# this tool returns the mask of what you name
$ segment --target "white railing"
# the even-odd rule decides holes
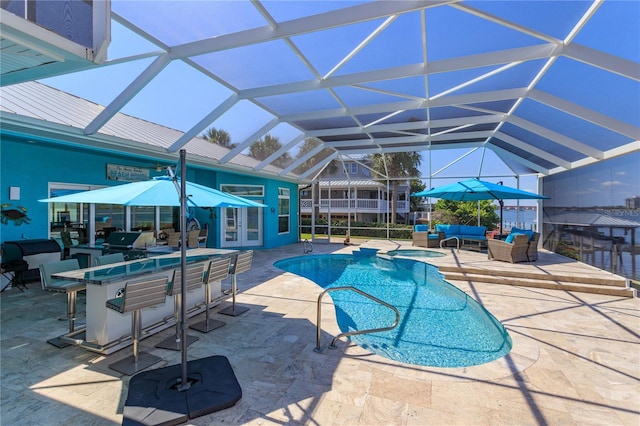
[[[333,200],[321,199],[319,208],[321,213],[327,213],[329,210],[334,213],[345,213],[349,212],[356,213],[385,213],[391,210],[390,202],[385,200],[367,199],[354,199],[350,200],[344,199],[331,199]],[[405,213],[409,212],[410,203],[407,201],[396,201],[396,209],[397,213]],[[301,212],[306,213],[311,212],[313,204],[311,199],[301,199],[300,204]]]

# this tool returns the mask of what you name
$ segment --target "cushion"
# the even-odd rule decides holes
[[[459,234],[459,230],[460,226],[458,225],[437,224],[436,227],[436,231],[439,232],[443,232],[448,236],[456,235]]]
[[[463,235],[472,236],[485,236],[486,231],[486,227],[482,226],[474,226],[460,225],[459,228],[459,233]]]
[[[428,232],[428,225],[422,224],[417,224],[419,225],[415,225],[414,228],[415,232]]]
[[[512,244],[514,239],[516,235],[522,235],[522,233],[518,233],[512,232],[506,237],[505,242]]]
[[[530,230],[515,228],[511,228],[511,233],[518,233],[528,235],[529,239],[529,241],[532,241],[534,236],[534,231]]]

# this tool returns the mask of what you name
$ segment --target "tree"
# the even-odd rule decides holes
[[[440,199],[435,205],[436,217],[436,221],[440,223],[450,223],[475,226],[478,222],[478,208],[480,209],[480,226],[486,226],[488,230],[496,229],[496,225],[500,220],[495,208],[494,200],[481,200],[479,207],[477,201],[456,201]]]
[[[216,129],[214,126],[205,132],[202,136],[202,138],[211,142],[225,147],[229,149],[236,148],[237,144],[231,142],[231,138],[230,134],[226,131],[222,129]]]
[[[396,153],[376,154],[371,155],[372,164],[377,176],[375,176],[376,180],[383,180],[390,179],[391,193],[391,219],[392,223],[396,223],[396,198],[397,186],[403,183],[402,178],[420,177],[419,167],[421,163],[421,154],[418,152],[394,152]]]
[[[412,179],[410,182],[410,194],[423,191],[426,187],[422,180],[416,179]],[[410,197],[410,211],[421,211],[423,208],[422,203],[423,199],[420,197]]]
[[[282,145],[277,137],[267,134],[264,138],[257,141],[249,147],[249,156],[259,160],[264,160],[274,153],[282,148]],[[289,153],[285,152],[273,161],[272,164],[277,167],[283,168],[290,164],[292,160]]]
[[[293,171],[297,174],[300,174],[317,165],[333,152],[333,149],[325,148],[306,160]],[[322,142],[315,138],[305,138],[305,139],[296,156],[296,159],[299,159],[318,147]],[[328,166],[323,170],[323,174],[332,173],[337,170],[337,165],[335,160],[332,160]]]

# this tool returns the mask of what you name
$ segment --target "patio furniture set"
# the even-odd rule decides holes
[[[520,262],[535,262],[538,258],[537,248],[541,234],[528,230],[512,228],[510,234],[503,239],[486,238],[486,227],[482,226],[453,225],[437,224],[435,230],[429,230],[427,225],[420,224],[415,226],[412,235],[412,242],[414,246],[432,248],[444,247],[455,241],[458,247],[467,245],[468,248],[482,250],[487,249],[489,259],[513,263]]]

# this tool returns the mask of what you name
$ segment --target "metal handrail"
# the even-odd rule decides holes
[[[346,290],[350,290],[355,292],[393,310],[396,316],[395,322],[391,326],[387,327],[354,331],[341,333],[334,338],[328,348],[331,349],[336,349],[336,341],[342,337],[346,337],[354,335],[358,335],[368,333],[387,331],[394,329],[399,324],[400,314],[397,308],[361,290],[352,286],[343,286],[339,287],[328,288],[318,296],[317,305],[317,335],[315,352],[321,352],[321,302],[324,295],[333,291]]]
[[[443,243],[450,240],[455,239],[457,243],[457,250],[459,253],[460,247],[460,241],[459,237],[455,236],[451,236],[453,237],[446,238],[441,240],[439,244],[441,249],[443,248]]]

